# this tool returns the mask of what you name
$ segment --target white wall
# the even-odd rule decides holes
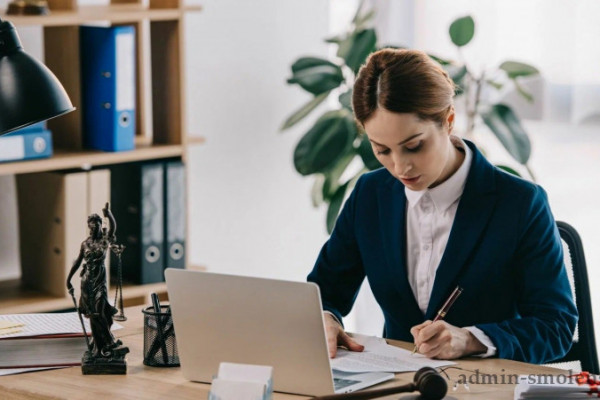
[[[192,264],[203,265],[212,271],[298,280],[304,280],[314,263],[319,249],[326,239],[324,211],[312,208],[309,195],[313,179],[300,177],[293,168],[292,155],[295,144],[310,126],[306,123],[280,134],[278,130],[285,118],[310,98],[303,90],[286,84],[292,62],[301,55],[327,55],[327,48],[322,39],[328,35],[329,3],[321,0],[258,0],[250,2],[231,0],[202,0],[203,12],[187,17],[186,42],[186,72],[189,131],[208,139],[205,144],[192,148],[189,155],[190,220],[189,256]]]

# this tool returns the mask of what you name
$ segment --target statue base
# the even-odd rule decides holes
[[[125,356],[130,350],[126,347],[121,347],[121,348],[114,350],[111,357],[94,357],[89,350],[86,351],[82,359],[82,371],[83,375],[123,375],[127,373],[127,364],[125,360]]]

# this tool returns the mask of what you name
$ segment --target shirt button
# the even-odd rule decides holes
[[[423,245],[423,249],[425,250],[429,250],[430,246],[428,244],[424,244],[426,245]]]

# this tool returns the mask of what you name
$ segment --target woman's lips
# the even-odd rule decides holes
[[[408,178],[399,178],[403,184],[407,185],[408,184],[414,184],[419,180],[420,176],[419,174],[419,176]]]

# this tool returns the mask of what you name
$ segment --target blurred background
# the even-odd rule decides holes
[[[323,40],[347,31],[359,5],[357,0],[253,0],[201,0],[202,12],[187,14],[185,34],[187,116],[190,133],[207,138],[204,144],[190,147],[188,160],[190,216],[189,263],[206,267],[209,271],[304,281],[328,235],[326,227],[327,206],[314,207],[311,198],[314,178],[299,175],[294,166],[293,155],[297,142],[314,123],[320,112],[312,113],[287,130],[280,131],[285,119],[313,97],[296,85],[285,83],[292,75],[290,67],[299,57],[310,55],[335,60],[336,46]],[[600,1],[494,0],[380,0],[364,3],[363,9],[376,11],[371,24],[377,32],[377,46],[388,44],[419,49],[447,60],[462,60],[476,73],[498,67],[504,60],[516,60],[536,67],[540,74],[520,80],[521,87],[535,99],[529,103],[511,86],[482,95],[510,104],[528,135],[532,150],[527,164],[538,182],[546,189],[556,219],[567,221],[579,231],[584,243],[595,308],[600,306],[600,293],[592,289],[600,280],[600,208],[597,201],[600,194],[600,24]],[[6,249],[15,248],[13,198],[14,184],[8,175],[0,177],[0,201],[9,205],[0,207],[0,260],[6,267],[2,269],[3,279],[18,273],[18,258]],[[366,287],[346,323],[349,330],[380,335],[384,319]],[[528,179],[528,171],[507,152],[494,135],[479,119],[474,129],[478,142],[492,162],[509,165]],[[469,14],[475,22],[474,40],[458,50],[447,32],[452,22]],[[38,28],[19,28],[27,52],[43,58]],[[465,108],[457,102],[459,132],[467,129]],[[317,106],[321,112],[336,106],[333,98]],[[596,318],[596,332],[600,332],[600,318]]]

